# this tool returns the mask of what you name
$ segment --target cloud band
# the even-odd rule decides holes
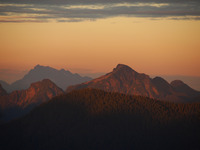
[[[126,0],[122,2],[119,0],[112,0],[108,1],[102,0],[84,0],[86,1],[73,0],[40,0],[0,0],[0,22],[47,22],[51,21],[62,22],[78,22],[86,20],[94,20],[104,18],[116,17],[120,16],[131,17],[145,17],[155,19],[159,19],[166,18],[170,19],[195,20],[200,20],[200,2],[196,0],[164,0],[151,0],[153,1],[145,0]]]

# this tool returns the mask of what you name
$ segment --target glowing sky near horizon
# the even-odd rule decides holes
[[[183,12],[185,5],[178,8],[179,12],[174,13],[175,6],[169,3],[118,3],[106,5],[106,4],[77,5],[56,6],[48,7],[44,5],[45,7],[37,5],[37,7],[32,4],[24,4],[0,3],[0,69],[27,70],[31,69],[37,64],[50,66],[59,69],[61,68],[68,69],[74,72],[83,73],[109,72],[119,63],[127,64],[138,72],[143,72],[147,74],[178,75],[200,76],[200,40],[200,13],[194,4],[188,4],[191,8],[187,12]],[[157,12],[153,11],[155,8],[159,10]],[[64,15],[60,14],[64,11]]]

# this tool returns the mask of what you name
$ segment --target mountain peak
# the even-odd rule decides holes
[[[27,89],[31,84],[32,83],[39,81],[41,81],[44,79],[49,79],[59,87],[63,89],[65,89],[70,85],[72,85],[80,83],[91,80],[91,78],[85,78],[80,76],[76,74],[74,74],[67,70],[61,69],[60,70],[53,68],[49,66],[43,66],[38,64],[33,68],[21,79],[15,82],[11,85],[10,91],[25,89]]]
[[[35,66],[34,69],[35,70],[48,69],[54,69],[48,66],[43,66],[38,64],[38,65]]]
[[[116,69],[125,68],[130,68],[131,69],[128,65],[122,64],[118,64],[116,67]]]
[[[50,87],[55,86],[56,87],[55,83],[54,83],[49,79],[44,79],[41,81],[37,81],[39,82],[32,83],[30,87]],[[60,88],[60,90],[61,90],[61,89]]]
[[[4,111],[6,115],[4,116],[6,120],[10,120],[14,118],[18,117],[27,113],[33,108],[44,102],[45,102],[49,101],[52,97],[63,94],[64,93],[62,89],[61,89],[57,86],[50,80],[48,79],[44,79],[44,80],[33,83],[31,85],[28,89],[24,90],[19,90],[11,92],[13,93],[7,94],[6,94],[4,90],[3,93],[0,85],[0,96],[4,96],[0,98],[0,108]],[[12,108],[13,113],[7,113],[6,109],[7,110],[10,109]]]
[[[64,69],[60,69],[59,72],[65,74],[69,74],[71,75],[74,74],[69,71]]]
[[[170,83],[172,87],[173,87],[175,91],[179,92],[189,95],[191,95],[192,97],[196,97],[200,95],[200,92],[197,91],[193,89],[183,82],[184,81],[179,80],[175,80]]]
[[[172,101],[182,101],[189,100],[190,97],[192,97],[200,95],[197,91],[195,91],[192,89],[187,85],[181,81],[177,80],[178,81],[173,81],[170,85],[167,81],[160,77],[156,77],[152,79],[147,75],[143,73],[139,73],[134,70],[128,66],[123,64],[118,64],[113,70],[113,71],[109,73],[91,81],[87,82],[77,85],[72,86],[67,89],[67,93],[73,90],[85,88],[89,88],[100,89],[105,91],[118,92],[131,95],[138,95],[145,96],[158,99]],[[176,85],[178,86],[172,86],[174,85],[172,84]]]
[[[69,87],[67,90],[67,92],[68,92],[75,89],[88,88],[92,88],[99,89],[111,92],[118,92],[126,94],[136,95],[140,95],[152,97],[157,94],[157,91],[155,87],[152,83],[151,80],[148,75],[138,73],[128,66],[123,64],[118,64],[113,70],[113,71],[107,74],[96,79],[93,79],[92,81],[77,85]]]
[[[42,66],[38,64],[33,68],[35,69],[43,67]]]
[[[60,72],[65,72],[66,70],[62,68],[61,70],[60,68]]]
[[[175,80],[170,83],[173,87],[177,87],[186,85],[183,81],[179,80]]]
[[[37,98],[45,101],[48,99],[50,99],[54,96],[59,95],[63,93],[63,90],[61,89],[54,83],[51,80],[47,79],[42,79],[44,80],[40,81],[30,84],[32,85],[26,90],[24,90],[26,94],[29,98],[29,100],[32,100],[32,98],[37,97],[40,93],[41,95]],[[47,98],[42,98],[45,97]]]
[[[153,82],[160,82],[158,83],[168,84],[168,82],[164,79],[161,77],[157,76],[151,80],[155,81]]]
[[[115,71],[121,71],[125,70],[133,72],[132,71],[136,72],[132,69],[132,68],[126,65],[122,64],[119,64],[116,66],[117,67],[112,70]]]
[[[53,82],[49,79],[44,79],[40,82],[47,83],[51,83]]]
[[[172,88],[170,84],[165,80],[163,78],[156,76],[158,77],[153,78],[152,81],[153,83],[156,87],[160,93],[161,94],[167,95],[168,93],[168,95],[172,94],[173,89]]]

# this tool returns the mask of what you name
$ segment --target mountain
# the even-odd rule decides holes
[[[8,92],[13,92],[11,91],[18,90],[27,89],[30,85],[31,83],[43,80],[44,79],[49,79],[55,83],[56,85],[64,90],[65,89],[70,85],[78,84],[84,82],[91,80],[91,78],[87,77],[81,77],[80,75],[71,73],[70,71],[67,71],[63,69],[59,70],[46,66],[37,65],[32,69],[21,79],[11,84],[8,90]]]
[[[10,88],[12,88],[9,86],[11,85],[6,82],[2,80],[0,80],[0,83],[3,88],[8,92],[10,92]]]
[[[8,95],[7,94],[7,93],[3,88],[0,83],[0,96]]]
[[[199,112],[200,108],[200,103],[195,103],[189,104],[165,102],[140,96],[133,96],[93,89],[80,89],[82,90],[73,91],[64,95],[58,96],[34,109],[28,114],[22,118],[0,126],[0,142],[1,140],[0,149],[7,150],[14,149],[27,150],[42,150],[46,149],[51,150],[58,150],[70,149],[77,150],[81,149],[92,150],[115,150],[132,149],[137,150],[150,149],[175,150],[179,149],[184,150],[195,150],[200,148],[199,138],[200,140],[200,132],[199,128],[200,124]]]
[[[192,99],[198,95],[200,95],[200,92],[196,91],[192,89],[188,86],[184,84],[184,88],[180,89],[182,87],[178,86],[176,87],[172,85],[171,85],[161,77],[156,77],[152,80],[148,75],[141,73],[139,73],[134,70],[128,66],[122,64],[118,64],[116,68],[113,69],[113,71],[96,79],[80,84],[68,87],[66,91],[69,92],[73,90],[75,90],[85,88],[92,88],[99,89],[111,92],[118,92],[131,95],[140,95],[163,100],[181,102],[186,102]]]
[[[173,87],[176,92],[184,93],[185,94],[189,96],[190,95],[194,95],[195,97],[200,95],[198,94],[199,92],[193,89],[186,84],[179,80],[175,80],[170,83],[172,87]]]
[[[31,109],[40,104],[47,101],[53,97],[58,95],[63,94],[63,90],[58,87],[51,81],[48,79],[44,79],[44,80],[34,83],[32,83],[28,89],[19,91],[20,90],[14,91],[11,93],[0,97],[0,108],[3,113],[3,117],[2,120],[10,120],[14,118],[18,117],[25,114],[31,110]]]
[[[179,80],[184,81],[184,83],[185,83],[194,89],[198,91],[200,91],[200,75],[199,77],[197,76],[190,76],[176,75],[161,75],[161,77],[168,81],[170,83],[173,81],[178,79]],[[152,76],[153,78],[153,75]]]
[[[115,68],[114,68],[112,72],[109,73],[91,81],[80,84],[79,85],[71,86],[66,90],[69,91],[70,91],[74,89],[89,88],[94,88],[101,89],[107,91],[117,92],[134,95],[141,95],[151,97],[155,97],[158,93],[157,89],[156,88],[151,81],[150,77],[144,74],[140,74],[135,71],[129,67],[125,65],[120,64]]]
[[[170,85],[167,81],[160,77],[156,77],[152,79],[152,81],[158,91],[159,95],[156,97],[155,98],[163,100],[165,100],[177,102],[185,102],[186,100],[190,100],[191,102],[191,99],[187,96],[182,93],[179,93],[174,90],[173,86]]]

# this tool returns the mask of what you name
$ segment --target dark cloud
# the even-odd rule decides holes
[[[44,23],[48,21],[43,20],[45,21],[39,20],[26,20],[28,19],[24,20],[9,20],[3,19],[1,20],[0,18],[0,23],[25,23],[25,22],[29,23],[33,22],[34,23]]]
[[[86,20],[84,19],[67,19],[63,20],[57,20],[57,22],[81,22]]]
[[[41,0],[43,1],[33,0],[0,0],[0,22],[45,22],[51,20],[55,20],[58,22],[78,22],[86,20],[94,20],[102,18],[114,17],[118,16],[137,17],[147,17],[156,19],[170,17],[171,19],[194,20],[199,20],[200,14],[200,2],[196,0],[160,0],[126,0],[120,1],[122,0],[85,0],[84,2],[79,0]]]
[[[199,3],[199,0],[0,0],[1,3],[7,3],[24,4],[48,4],[46,5],[52,4],[57,5],[70,4],[68,5],[75,4],[83,4],[81,5],[88,4],[105,4],[122,3],[137,3],[135,2],[142,3],[184,3],[182,2],[189,3],[187,2],[194,3]]]

